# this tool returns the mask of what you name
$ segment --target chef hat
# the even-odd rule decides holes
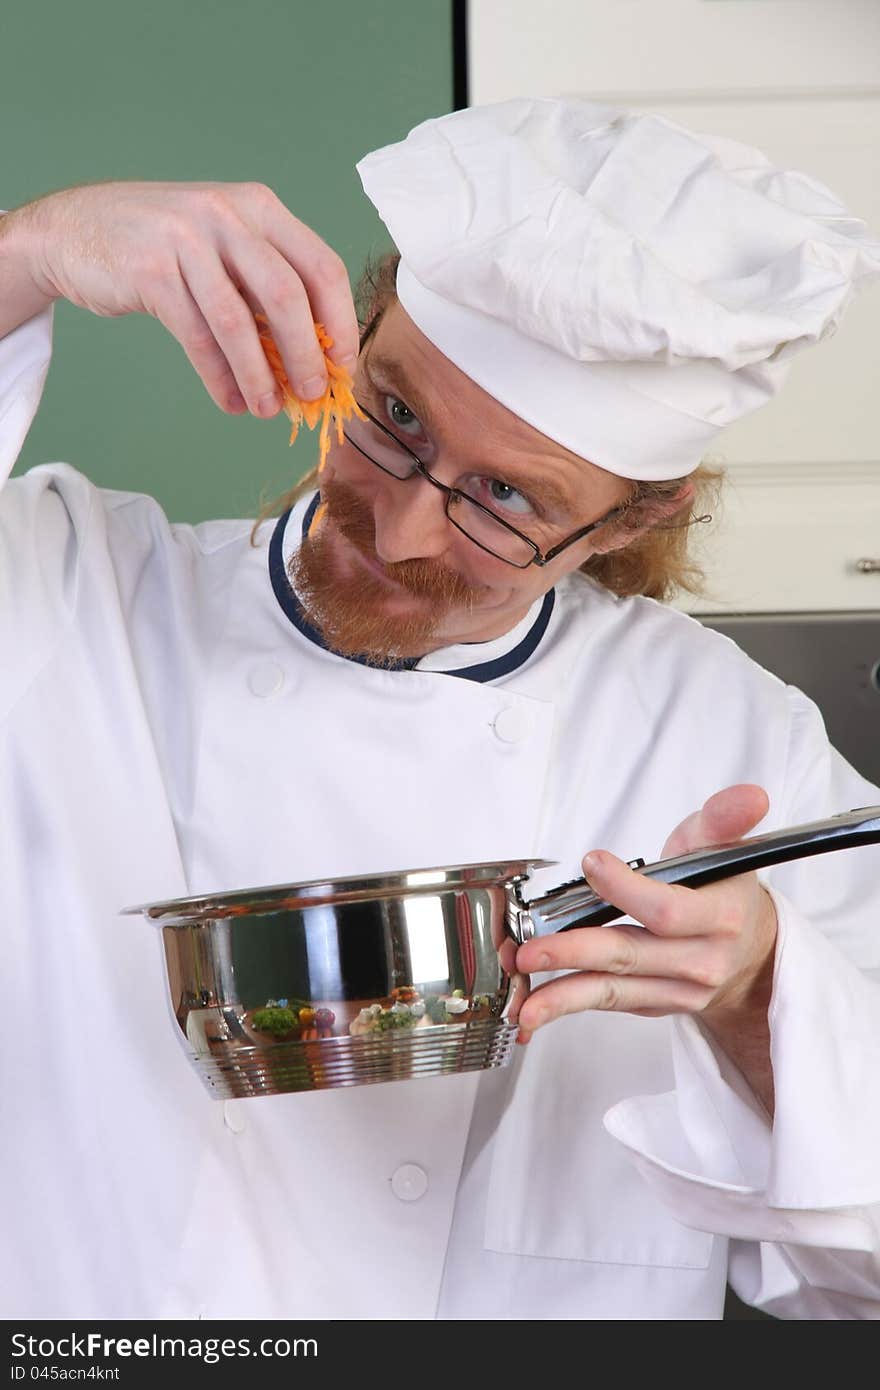
[[[692,133],[664,118],[567,98],[515,100],[462,110],[417,126],[404,141],[368,154],[357,166],[364,186],[402,254],[396,287],[403,307],[430,341],[490,395],[565,448],[625,478],[659,480],[690,473],[720,428],[763,404],[779,389],[793,354],[833,331],[857,281],[880,271],[880,246],[825,187],[801,173],[777,169],[760,153],[730,140]]]

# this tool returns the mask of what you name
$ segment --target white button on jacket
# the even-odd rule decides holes
[[[248,686],[253,695],[262,698],[268,698],[280,692],[284,685],[285,675],[282,667],[275,662],[266,662],[255,666],[248,675]]]
[[[408,1203],[417,1201],[425,1195],[429,1184],[428,1176],[423,1168],[415,1164],[407,1163],[397,1168],[391,1178],[391,1187],[394,1194],[399,1200]]]
[[[531,726],[531,718],[529,712],[521,707],[505,707],[496,714],[492,726],[497,738],[505,743],[518,743],[527,737]]]

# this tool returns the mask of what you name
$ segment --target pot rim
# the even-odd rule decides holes
[[[533,870],[551,867],[558,861],[529,858],[390,871],[367,875],[350,875],[334,879],[324,878],[307,882],[280,884],[161,901],[124,908],[119,915],[143,915],[161,925],[188,925],[231,916],[253,916],[331,904],[349,903],[382,897],[393,898],[493,886],[512,887],[526,881]]]

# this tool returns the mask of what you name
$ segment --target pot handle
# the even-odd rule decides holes
[[[642,860],[630,861],[630,866],[649,877],[668,883],[694,887],[780,863],[856,846],[880,842],[880,805],[850,811],[825,820],[809,823],[647,864]],[[519,940],[577,927],[601,925],[626,915],[624,911],[595,894],[582,878],[568,882],[521,906],[516,914],[516,931]]]

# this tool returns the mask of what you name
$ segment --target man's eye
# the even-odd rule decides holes
[[[534,509],[528,498],[515,488],[502,480],[489,477],[474,476],[461,488],[464,492],[490,509],[496,511],[507,519],[534,515]]]
[[[387,395],[383,398],[387,417],[395,431],[417,436],[422,432],[421,422],[403,401],[393,395]]]

